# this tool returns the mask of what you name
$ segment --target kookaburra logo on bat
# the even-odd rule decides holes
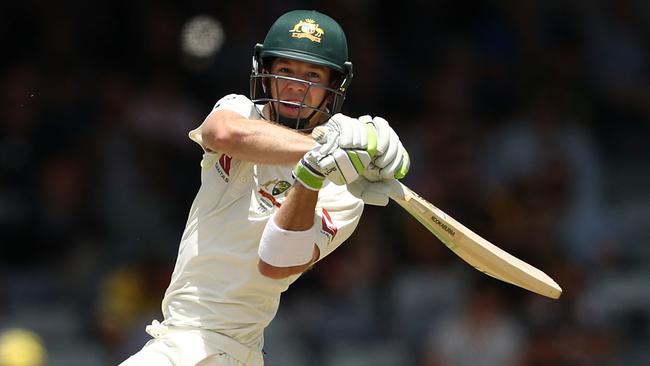
[[[450,234],[450,235],[455,236],[455,231],[447,225],[439,220],[437,217],[433,216],[431,216],[432,221],[433,221],[438,225],[445,231]]]

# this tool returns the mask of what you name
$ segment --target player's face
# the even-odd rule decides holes
[[[277,88],[274,81],[270,86],[272,98],[291,102],[302,103],[310,107],[318,108],[323,100],[327,95],[327,90],[321,87],[311,86],[304,82],[282,79],[276,79],[277,83]],[[329,68],[300,61],[278,58],[272,64],[270,72],[271,74],[305,80],[310,82],[329,86],[330,82],[331,71]],[[278,110],[281,115],[290,118],[307,118],[313,113],[313,109],[307,108],[300,108],[297,106],[281,103],[279,103]]]

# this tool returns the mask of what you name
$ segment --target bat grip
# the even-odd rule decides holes
[[[403,184],[396,179],[392,179],[388,181],[388,183],[390,188],[389,192],[389,196],[392,200],[397,201],[406,201],[408,197],[408,193],[409,189]]]

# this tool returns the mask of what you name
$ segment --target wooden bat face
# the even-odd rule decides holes
[[[545,273],[508,253],[481,237],[397,181],[393,181],[391,188],[391,198],[415,218],[458,256],[478,270],[497,279],[523,288],[541,295],[556,299],[560,297],[562,291],[559,285]]]

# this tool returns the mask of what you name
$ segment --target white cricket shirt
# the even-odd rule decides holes
[[[164,324],[171,326],[186,326],[212,330],[227,335],[247,346],[258,349],[263,346],[263,331],[277,313],[281,293],[300,276],[298,274],[279,281],[262,276],[257,269],[259,242],[268,218],[282,203],[293,183],[291,174],[292,166],[276,166],[259,164],[238,160],[219,152],[208,152],[201,142],[200,127],[190,132],[190,138],[201,145],[204,151],[201,163],[201,186],[192,205],[180,245],[174,272],[162,303]],[[321,250],[321,259],[330,253],[352,234],[360,218],[363,208],[363,202],[349,193],[345,187],[327,183],[320,192],[316,212],[322,223],[320,233],[330,241],[325,250]],[[217,102],[215,109],[228,109],[250,119],[261,119],[260,111],[249,99],[241,95],[228,95]]]

